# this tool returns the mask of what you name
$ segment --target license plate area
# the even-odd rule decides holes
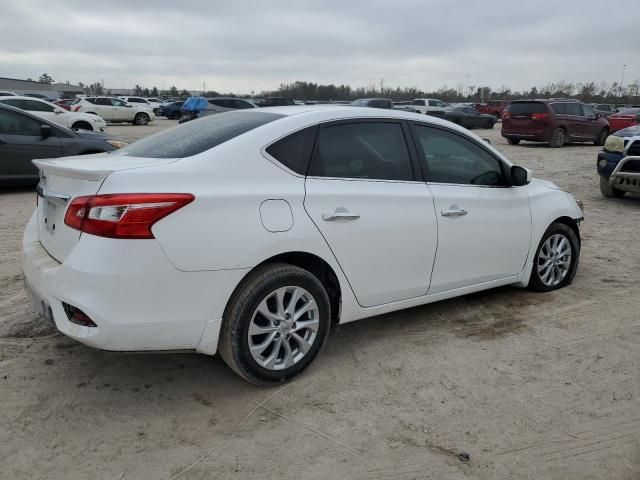
[[[58,206],[52,202],[45,200],[44,211],[44,217],[43,221],[46,229],[52,236],[55,232],[56,226],[55,221],[56,223],[56,215]]]

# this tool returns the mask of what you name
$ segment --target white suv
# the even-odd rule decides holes
[[[75,112],[68,111],[54,104],[47,101],[31,97],[21,96],[5,96],[0,98],[0,102],[10,106],[24,110],[45,119],[69,128],[76,130],[104,131],[106,124],[103,118],[85,113]]]
[[[136,125],[146,125],[155,118],[155,115],[149,106],[130,104],[121,99],[117,98],[101,96],[95,97],[86,97],[78,98],[71,106],[71,110],[75,112],[81,112],[92,113],[101,117],[108,122],[130,122]]]

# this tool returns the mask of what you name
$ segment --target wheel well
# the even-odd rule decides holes
[[[308,271],[318,278],[325,288],[329,296],[332,315],[332,323],[338,323],[340,312],[341,292],[338,278],[331,266],[324,260],[316,255],[305,252],[287,252],[289,253],[280,254],[263,261],[260,265],[271,263],[286,263],[297,266]]]
[[[576,220],[571,218],[571,217],[564,216],[559,218],[558,218],[551,223],[561,223],[571,228],[574,232],[575,233],[579,243],[581,243],[581,239],[580,234],[578,223]]]

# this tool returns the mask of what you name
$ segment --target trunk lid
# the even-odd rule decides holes
[[[54,258],[60,262],[64,261],[79,240],[81,232],[67,226],[64,222],[65,211],[74,197],[97,194],[105,178],[113,172],[129,169],[156,166],[171,163],[177,159],[143,158],[110,155],[102,153],[100,154],[50,159],[41,159],[32,161],[40,170],[40,182],[37,189],[38,195],[37,214],[39,239],[43,247]]]

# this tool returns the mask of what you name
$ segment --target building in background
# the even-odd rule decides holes
[[[51,84],[27,80],[0,77],[0,91],[11,91],[19,95],[32,95],[50,98],[72,98],[79,94],[83,94],[83,90],[80,86],[63,83],[57,83]]]

